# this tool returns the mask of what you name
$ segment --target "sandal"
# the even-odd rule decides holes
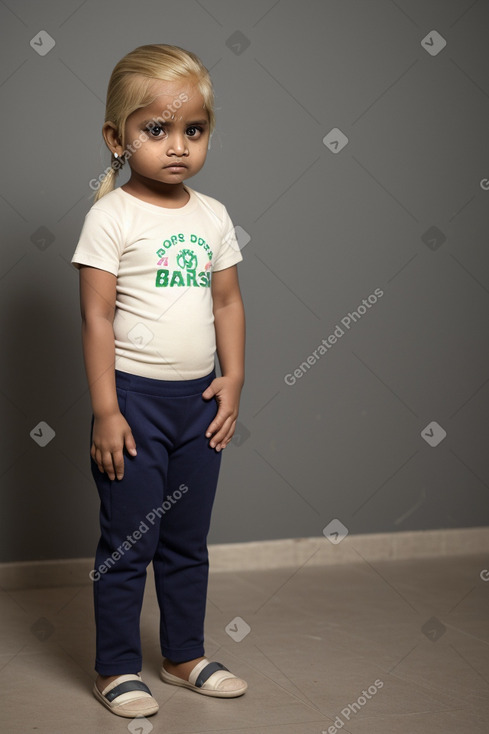
[[[125,674],[120,676],[106,686],[106,687],[101,693],[95,681],[93,691],[96,698],[113,713],[119,716],[132,718],[149,716],[158,712],[159,706],[156,700],[152,697],[151,692],[147,685],[141,680],[140,675],[132,674]]]
[[[210,662],[206,657],[191,670],[188,681],[178,677],[170,673],[162,666],[160,672],[161,679],[165,682],[174,685],[186,687],[204,695],[219,697],[236,697],[244,694],[248,687],[246,682],[233,674],[223,665],[217,662]]]

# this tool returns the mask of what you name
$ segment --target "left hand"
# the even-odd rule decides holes
[[[206,437],[211,438],[210,446],[218,451],[226,447],[231,440],[235,431],[236,421],[238,415],[240,395],[242,387],[242,381],[230,377],[223,376],[214,379],[208,387],[202,394],[204,399],[216,398],[218,405],[218,411],[215,417],[206,430]]]

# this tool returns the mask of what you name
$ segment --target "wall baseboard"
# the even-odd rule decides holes
[[[308,566],[320,566],[369,561],[388,561],[407,560],[428,557],[441,557],[476,554],[487,554],[489,550],[489,527],[477,527],[388,533],[348,535],[338,543],[332,543],[324,536],[209,545],[210,572],[260,570]],[[91,584],[90,572],[94,562],[92,558],[33,561],[0,564],[0,589],[7,590],[69,586]]]

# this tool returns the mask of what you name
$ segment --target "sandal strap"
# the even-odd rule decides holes
[[[202,669],[195,682],[195,687],[202,687],[211,675],[219,670],[225,670],[231,672],[224,665],[218,662],[210,662]]]
[[[143,691],[151,695],[151,692],[149,688],[144,682],[136,680],[130,680],[123,682],[111,689],[108,693],[104,694],[106,699],[111,702],[117,697],[124,693],[139,690]]]

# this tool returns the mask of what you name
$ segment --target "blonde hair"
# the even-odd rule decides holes
[[[112,122],[116,127],[123,148],[126,149],[125,132],[126,120],[134,111],[153,102],[155,97],[151,89],[154,80],[171,81],[188,79],[193,80],[204,99],[204,107],[208,114],[211,135],[215,127],[214,96],[212,84],[209,73],[198,56],[177,46],[165,44],[150,44],[138,47],[122,58],[113,69],[108,85],[106,103],[105,122]],[[112,154],[110,167],[106,170],[94,195],[94,203],[115,188],[116,179],[123,161]]]

